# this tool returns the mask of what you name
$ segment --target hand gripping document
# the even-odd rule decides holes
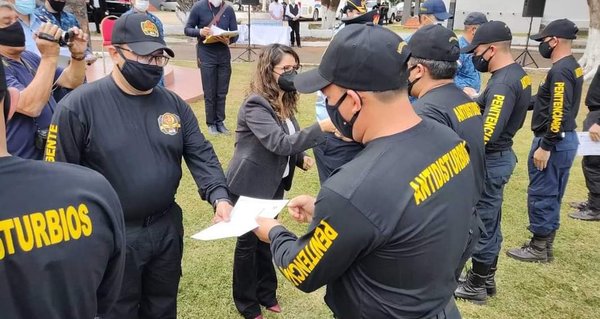
[[[217,27],[218,26],[212,25],[210,28],[212,32],[212,35],[208,36],[203,42],[205,44],[210,44],[219,42],[220,41],[215,38],[218,37],[225,37],[229,38],[238,36],[239,35],[239,31],[227,31]]]
[[[596,156],[600,155],[600,142],[596,142],[592,141],[589,135],[589,132],[577,132],[578,139],[580,144],[579,145],[577,155],[582,156]]]
[[[205,229],[200,232],[193,235],[192,238],[200,240],[212,240],[240,236],[258,227],[255,219],[259,216],[269,218],[275,218],[288,202],[288,200],[265,200],[241,196],[232,211],[229,222],[220,222]]]

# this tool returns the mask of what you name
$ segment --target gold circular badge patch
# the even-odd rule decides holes
[[[179,131],[181,127],[180,120],[177,114],[168,113],[164,113],[158,117],[158,124],[161,132],[168,135],[176,135]]]

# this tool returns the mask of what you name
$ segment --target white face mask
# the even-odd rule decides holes
[[[212,5],[216,7],[218,7],[222,4],[222,0],[209,0]]]
[[[149,6],[149,1],[141,0],[136,0],[135,3],[134,8],[138,11],[142,12],[146,12]]]

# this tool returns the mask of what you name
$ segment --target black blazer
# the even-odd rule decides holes
[[[230,191],[234,194],[266,199],[272,199],[282,181],[284,171],[290,156],[290,169],[288,177],[284,181],[285,191],[291,188],[295,165],[302,167],[304,155],[303,151],[317,145],[323,141],[323,134],[318,123],[301,130],[295,118],[290,118],[296,130],[296,134],[288,135],[287,123],[279,119],[269,102],[263,97],[253,94],[243,102],[238,114],[234,155],[229,165],[226,176]]]

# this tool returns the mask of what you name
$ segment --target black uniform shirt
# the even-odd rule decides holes
[[[578,113],[582,93],[583,79],[583,70],[572,55],[560,59],[554,64],[548,73],[545,80],[540,84],[535,101],[534,105],[532,121],[532,129],[536,136],[543,136],[540,147],[545,150],[552,150],[553,146],[562,139],[562,132],[571,131],[575,130],[577,126],[575,121]]]
[[[92,318],[106,314],[118,297],[122,282],[125,259],[125,236],[123,216],[118,197],[106,179],[90,169],[62,163],[51,164],[40,161],[25,160],[15,157],[2,157],[0,161],[0,286],[0,318],[25,319],[42,318],[47,319]]]
[[[298,238],[281,226],[274,227],[269,234],[275,264],[287,279],[299,289],[309,292],[327,284],[326,302],[338,318],[417,318],[428,317],[439,312],[451,298],[456,287],[455,272],[466,244],[476,190],[473,173],[466,144],[449,128],[429,120],[425,120],[416,126],[404,132],[371,141],[354,159],[337,170],[324,184],[318,196],[313,220],[306,235]]]
[[[45,160],[50,161],[64,161],[89,167],[103,174],[112,184],[120,198],[126,221],[139,219],[165,211],[172,203],[182,175],[181,160],[183,155],[203,198],[211,201],[228,196],[224,174],[212,146],[200,132],[196,118],[189,106],[174,93],[158,86],[149,95],[139,96],[128,95],[117,87],[112,77],[108,77],[86,85],[71,93],[61,101],[53,117],[46,149]]]
[[[531,79],[525,72],[521,66],[516,63],[513,63],[505,67],[495,71],[492,75],[484,91],[476,100],[482,110],[484,117],[484,142],[486,145],[486,153],[490,153],[509,150],[513,144],[513,138],[516,133],[523,125],[531,98]]]
[[[485,151],[483,139],[483,118],[478,105],[453,83],[450,83],[433,89],[429,91],[413,103],[416,113],[425,118],[429,118],[449,127],[458,134],[458,136],[467,142],[479,195],[483,190],[485,171],[484,159]],[[479,200],[478,196],[474,205]]]
[[[600,109],[600,65],[589,87],[585,102],[590,112],[599,111]],[[600,124],[600,116],[595,122]]]

